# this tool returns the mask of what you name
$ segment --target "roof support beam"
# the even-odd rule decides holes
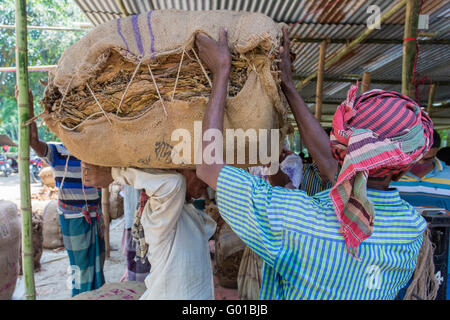
[[[322,111],[323,89],[324,69],[326,51],[327,43],[328,42],[324,41],[320,44],[319,52],[318,69],[317,75],[316,96],[315,117],[320,123]]]
[[[356,81],[361,80],[361,77],[358,78],[354,77],[324,77],[324,82],[341,82],[356,83]],[[382,84],[397,85],[401,85],[403,81],[397,80],[395,80],[371,79],[371,84]],[[443,86],[450,86],[450,81],[432,81],[438,85]],[[306,79],[306,77],[303,77],[299,75],[295,75],[294,74],[293,79],[299,81]]]
[[[300,43],[321,43],[322,41],[326,41],[331,44],[346,44],[351,42],[356,39],[350,39],[328,38],[297,38],[295,37],[291,39],[291,44]],[[383,44],[390,45],[394,44],[403,45],[403,39],[366,39],[363,44]],[[429,39],[425,40],[418,40],[418,44],[429,45],[450,45],[450,39]]]
[[[417,55],[417,46],[418,26],[420,10],[420,0],[407,0],[406,7],[406,11],[404,35],[402,66],[402,94],[406,95],[414,99],[414,88],[413,84],[415,63]]]
[[[363,93],[367,91],[370,90],[371,80],[371,73],[369,72],[364,72],[363,75],[361,90],[362,94]]]
[[[125,6],[123,0],[117,0],[119,6],[121,11],[124,16],[128,16],[130,15]]]
[[[343,57],[359,44],[363,42],[375,29],[367,28],[368,29],[359,36],[359,37],[354,40],[347,46],[345,48],[335,55],[325,63],[325,69],[328,68],[336,63]],[[381,16],[380,21],[380,25],[385,21],[391,17],[402,8],[403,8],[408,0],[401,0]],[[317,71],[316,71],[301,82],[297,85],[297,89],[299,89],[307,84],[308,82],[317,77]]]

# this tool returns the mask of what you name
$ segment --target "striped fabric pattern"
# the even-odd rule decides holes
[[[352,86],[348,93],[347,99],[338,108],[333,118],[333,130],[330,136],[332,150],[341,167],[336,183],[330,191],[330,197],[334,205],[336,214],[342,226],[341,231],[345,239],[348,251],[357,258],[357,247],[373,233],[374,213],[373,203],[368,200],[366,191],[368,177],[380,177],[401,172],[423,157],[432,145],[433,124],[430,118],[421,109],[417,103],[408,97],[392,91],[372,90],[356,97],[358,86]]]
[[[97,219],[92,219],[91,223],[87,222],[84,218],[72,219],[66,219],[63,215],[59,215],[61,230],[65,247],[69,257],[70,265],[72,269],[72,297],[83,292],[98,289],[105,283],[103,269],[105,258],[105,244],[103,234],[104,225],[103,224],[103,219],[100,214]]]
[[[331,189],[333,185],[331,182],[323,182],[318,168],[315,162],[308,164],[303,164],[303,175],[301,183],[299,189],[303,190],[310,196],[314,195],[319,192],[326,190]]]
[[[217,198],[219,210],[224,219],[247,245],[264,260],[262,286],[259,299],[394,299],[400,289],[404,287],[413,274],[422,242],[422,234],[426,227],[426,223],[422,216],[411,206],[401,199],[397,191],[383,191],[367,190],[367,195],[374,206],[376,217],[372,236],[361,244],[359,259],[355,259],[347,253],[343,235],[339,232],[340,226],[327,190],[310,197],[301,190],[272,187],[266,182],[253,176],[241,169],[225,166],[220,173],[217,184]]]
[[[125,245],[126,250],[127,270],[127,281],[134,281],[143,282],[150,272],[151,266],[146,256],[143,261],[140,259],[136,259],[136,243],[133,239],[132,232],[132,228],[125,229],[126,234]]]
[[[76,218],[83,217],[82,209],[87,205],[90,207],[96,207],[100,206],[101,199],[97,188],[91,187],[84,187],[84,194],[83,191],[83,186],[81,176],[81,161],[70,155],[62,143],[56,144],[47,144],[47,151],[43,159],[52,167],[55,178],[56,184],[59,190],[58,201],[66,206],[59,205],[58,210],[66,216],[66,218]],[[96,212],[91,212],[91,217],[96,217]],[[66,168],[66,162],[67,164],[67,171]],[[67,163],[67,157],[69,158]],[[62,185],[63,178],[64,180]]]
[[[409,172],[402,176],[400,180],[391,183],[391,187],[397,188],[402,198],[406,201],[415,206],[429,205],[450,210],[450,166],[445,165],[442,161],[435,159],[435,168],[421,179]]]

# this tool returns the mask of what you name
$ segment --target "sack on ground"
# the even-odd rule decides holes
[[[43,185],[51,188],[56,187],[56,182],[55,180],[53,171],[51,167],[45,167],[39,172],[39,176]]]
[[[21,234],[21,226],[17,206],[13,203],[8,201],[0,200],[0,280],[0,300],[7,300],[11,299],[15,289],[18,276],[19,268]]]
[[[57,201],[53,200],[48,203],[44,210],[43,219],[43,247],[47,249],[54,249],[64,247],[63,238],[59,218],[59,214],[57,210]]]

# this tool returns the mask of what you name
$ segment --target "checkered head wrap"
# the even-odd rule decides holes
[[[433,127],[431,119],[420,107],[417,103],[408,97],[394,91],[372,90],[365,93],[360,96],[356,96],[358,85],[350,87],[347,98],[338,108],[333,119],[333,129],[330,135],[330,139],[333,155],[339,162],[341,169],[336,183],[330,191],[330,197],[334,204],[335,211],[341,224],[340,231],[344,237],[347,249],[352,255],[357,256],[357,249],[360,243],[369,237],[373,233],[374,211],[373,205],[367,197],[367,183],[368,177],[381,177],[406,170],[413,164],[421,159],[433,144]]]

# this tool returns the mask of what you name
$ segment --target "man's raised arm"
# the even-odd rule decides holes
[[[39,157],[44,157],[46,153],[47,147],[46,143],[39,140],[37,126],[35,122],[33,121],[30,125],[30,146],[35,152]],[[30,119],[34,118],[33,97],[31,90],[29,88],[29,115]],[[15,90],[15,94],[16,100],[18,97],[18,89],[16,85]]]
[[[226,105],[227,89],[231,65],[231,57],[228,46],[227,39],[227,32],[224,28],[220,33],[218,43],[204,34],[197,34],[196,39],[196,43],[199,50],[199,55],[202,62],[206,65],[213,75],[212,88],[211,94],[207,106],[202,126],[203,130],[202,134],[209,129],[216,129],[223,133],[224,110]],[[206,164],[202,156],[202,163],[196,166],[196,170],[197,176],[215,190],[219,174],[224,165],[223,160],[219,163]],[[202,140],[202,151],[211,143],[214,144],[219,141],[206,142]],[[215,150],[222,150],[223,146],[219,145]]]
[[[321,176],[333,182],[338,168],[337,162],[332,155],[329,138],[317,119],[313,115],[308,108],[299,94],[292,79],[291,70],[291,64],[289,52],[289,40],[286,29],[283,29],[284,41],[283,45],[280,49],[280,53],[281,87],[289,103],[290,107],[295,119],[302,138],[309,152],[316,163],[319,169]]]

